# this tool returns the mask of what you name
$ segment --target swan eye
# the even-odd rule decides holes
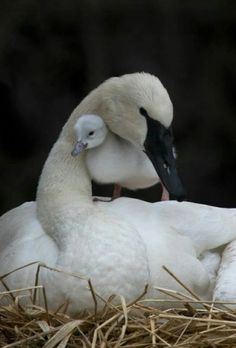
[[[90,136],[94,135],[94,131],[92,131],[87,134]]]
[[[146,117],[148,116],[148,114],[145,108],[141,107],[139,109],[140,114]]]

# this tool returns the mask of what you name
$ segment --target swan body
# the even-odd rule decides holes
[[[82,115],[75,124],[75,130],[78,141],[77,143],[80,147],[80,151],[84,148],[89,149],[86,153],[85,161],[91,177],[94,181],[103,184],[108,184],[115,183],[119,184],[123,187],[133,190],[140,188],[144,188],[152,186],[159,182],[160,180],[151,162],[145,153],[132,144],[109,131],[102,119],[96,115]]]
[[[130,198],[120,198],[110,203],[93,202],[91,191],[91,181],[86,164],[84,151],[79,157],[70,156],[77,140],[74,127],[79,117],[85,114],[98,113],[113,132],[146,152],[168,189],[182,200],[183,190],[176,171],[169,128],[172,121],[172,105],[166,91],[157,78],[145,73],[128,75],[110,79],[88,95],[74,111],[62,131],[47,158],[38,185],[36,202],[26,203],[3,215],[0,220],[0,262],[2,275],[29,262],[40,261],[71,275],[47,269],[40,270],[39,283],[45,286],[49,308],[56,309],[63,303],[69,304],[68,311],[72,315],[83,309],[93,309],[94,306],[87,279],[91,279],[95,291],[106,300],[113,294],[123,295],[127,302],[135,300],[142,292],[146,284],[150,285],[146,298],[166,296],[157,293],[154,287],[158,286],[183,291],[179,284],[162,269],[162,265],[166,265],[190,288],[203,298],[208,298],[212,295],[210,279],[202,263],[198,260],[198,256],[205,251],[230,242],[236,238],[236,210],[215,208],[192,203],[162,202],[153,204]],[[11,289],[35,285],[36,264],[13,273],[3,280]],[[165,153],[156,153],[157,149],[153,144],[161,144],[166,149]],[[148,116],[140,115],[140,105],[147,110]],[[99,309],[103,302],[98,301]]]
[[[154,288],[155,286],[173,289],[183,292],[182,288],[162,269],[163,265],[167,266],[173,273],[203,299],[210,299],[212,295],[212,288],[216,282],[211,273],[212,263],[206,265],[198,259],[202,252],[207,248],[213,249],[222,243],[232,240],[235,236],[233,229],[236,223],[236,210],[218,208],[186,202],[180,203],[174,201],[151,203],[129,198],[120,198],[109,203],[95,202],[95,210],[90,217],[84,232],[84,240],[77,236],[67,241],[68,252],[66,263],[63,259],[62,252],[58,245],[43,229],[38,221],[36,213],[37,202],[26,203],[12,210],[1,217],[0,227],[9,226],[9,232],[17,231],[14,239],[3,242],[1,250],[1,273],[4,274],[20,266],[35,261],[40,261],[50,266],[80,275],[82,279],[78,279],[48,270],[41,270],[39,283],[44,285],[46,289],[47,299],[50,308],[55,310],[63,303],[70,302],[69,313],[73,315],[79,310],[86,309],[93,309],[93,303],[86,279],[90,278],[95,289],[102,297],[107,299],[112,293],[124,295],[127,301],[131,301],[140,294],[145,285],[149,283],[149,290],[145,298],[165,298],[164,294],[159,294]],[[34,285],[37,264],[15,273],[4,280],[11,289]],[[178,215],[187,214],[189,224],[185,224]],[[218,220],[218,231],[212,222],[217,214]],[[224,236],[218,242],[216,238],[209,239],[216,234]],[[196,220],[201,222],[197,228]],[[8,225],[8,221],[12,221],[12,226]],[[166,219],[170,213],[170,220]],[[129,222],[130,229],[126,228]],[[125,219],[126,224],[121,222]]]

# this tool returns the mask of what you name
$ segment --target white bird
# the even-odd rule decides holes
[[[97,115],[82,115],[77,121],[74,127],[77,139],[77,144],[75,148],[72,152],[72,155],[78,155],[84,148],[89,149],[86,153],[86,157],[85,161],[91,177],[95,182],[103,184],[109,184],[116,183],[113,198],[119,197],[120,187],[125,187],[131,190],[153,186],[160,181],[156,171],[152,163],[144,152],[126,140],[121,138],[117,135],[109,131],[101,117]],[[167,190],[163,188],[162,200],[168,200]]]
[[[80,310],[93,308],[92,295],[85,278],[90,278],[95,291],[106,300],[113,294],[123,295],[128,302],[137,298],[148,283],[149,287],[146,297],[166,297],[157,293],[154,287],[158,286],[183,291],[182,287],[161,267],[165,265],[191,289],[204,298],[208,298],[212,295],[209,276],[197,256],[207,250],[212,249],[236,239],[236,210],[217,208],[191,203],[170,201],[153,204],[130,198],[119,198],[108,204],[101,202],[93,202],[91,191],[91,180],[86,167],[84,153],[77,157],[71,156],[71,152],[77,141],[74,126],[80,116],[86,114],[99,114],[112,131],[141,149],[146,151],[163,182],[169,191],[179,199],[183,197],[183,190],[177,175],[172,150],[172,145],[168,130],[172,120],[172,106],[166,91],[156,77],[144,73],[126,75],[119,78],[109,79],[87,96],[73,112],[52,149],[44,166],[39,182],[36,202],[26,203],[10,211],[0,218],[0,262],[2,275],[32,261],[41,261],[52,267],[81,276],[81,279],[46,269],[40,272],[39,283],[45,287],[49,309],[57,309],[61,303],[69,303],[68,312],[73,315]],[[15,272],[3,279],[8,287],[12,289],[35,285],[36,265]],[[140,114],[141,107],[146,109],[149,116]],[[157,148],[158,143],[163,149]],[[98,299],[98,309],[101,304]]]

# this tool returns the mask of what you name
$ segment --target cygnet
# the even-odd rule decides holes
[[[100,116],[92,114],[85,114],[79,118],[74,127],[77,139],[76,145],[72,152],[73,157],[77,155],[85,149],[89,149],[86,153],[86,163],[90,176],[95,182],[103,184],[110,184],[115,183],[113,195],[113,199],[120,196],[121,186],[133,190],[150,187],[161,181],[160,180],[151,162],[145,153],[126,140],[109,131],[106,125]],[[163,190],[161,200],[169,200],[169,194],[162,184]]]

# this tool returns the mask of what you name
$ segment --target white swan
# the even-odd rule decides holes
[[[75,156],[85,149],[89,149],[91,151],[86,151],[85,161],[91,177],[94,181],[103,184],[107,184],[115,183],[132,190],[149,187],[154,185],[160,181],[156,171],[145,153],[129,142],[121,138],[115,134],[109,131],[101,117],[97,115],[82,115],[77,121],[74,127],[77,139],[76,145],[72,153]],[[166,194],[166,190],[164,188],[162,197],[165,198]]]
[[[0,255],[1,275],[26,263],[39,260],[52,267],[56,267],[91,279],[95,291],[106,299],[113,293],[123,295],[127,301],[132,301],[141,293],[145,285],[149,284],[148,296],[156,296],[155,285],[184,291],[161,267],[166,265],[188,286],[200,296],[207,297],[211,295],[208,275],[197,256],[205,250],[214,248],[231,241],[236,238],[236,210],[215,208],[191,203],[179,203],[172,201],[153,204],[134,199],[120,198],[108,204],[100,202],[93,203],[91,195],[91,183],[86,167],[83,153],[78,157],[72,157],[70,153],[76,142],[74,131],[75,122],[84,113],[95,113],[101,115],[112,131],[125,139],[142,148],[144,143],[145,150],[152,159],[153,165],[159,169],[158,173],[172,193],[180,198],[183,192],[180,181],[177,177],[168,129],[172,120],[172,110],[168,95],[158,79],[148,74],[133,74],[108,80],[87,96],[73,112],[52,149],[44,166],[37,191],[37,202],[26,203],[2,216],[0,223]],[[86,281],[45,269],[40,274],[40,282],[46,289],[49,308],[56,308],[63,302],[69,302],[69,311],[72,315],[79,310],[93,308],[92,296]],[[11,289],[34,285],[35,265],[14,273],[4,280]],[[139,107],[145,107],[151,118],[140,115]],[[153,148],[152,143],[161,145],[166,151],[156,154],[157,148]]]

